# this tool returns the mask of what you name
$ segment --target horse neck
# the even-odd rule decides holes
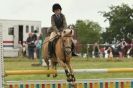
[[[57,44],[59,45],[57,45],[58,49],[63,47],[62,37],[61,37],[57,40]]]

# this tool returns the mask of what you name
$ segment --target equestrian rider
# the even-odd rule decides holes
[[[67,25],[65,16],[61,13],[62,9],[60,5],[57,3],[53,5],[52,10],[54,14],[51,16],[51,27],[52,25],[50,32],[52,30],[51,34],[50,35],[48,48],[49,52],[49,58],[51,58],[53,53],[52,50],[53,52],[52,43],[52,42],[55,36],[60,35],[60,34],[63,30],[67,28]]]
[[[51,58],[53,53],[54,53],[53,50],[52,42],[57,35],[61,35],[61,32],[65,29],[67,29],[67,24],[66,19],[64,15],[63,13],[62,15],[62,11],[61,13],[62,9],[61,6],[57,3],[53,5],[52,10],[54,14],[51,16],[51,26],[53,26],[49,29],[52,29],[49,31],[52,31],[50,35],[48,48],[49,54],[49,58]],[[74,51],[75,47],[73,41],[72,43],[72,55],[77,56]]]

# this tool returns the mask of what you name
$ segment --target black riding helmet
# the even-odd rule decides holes
[[[53,12],[58,9],[62,10],[61,6],[57,3],[53,5],[52,10]]]

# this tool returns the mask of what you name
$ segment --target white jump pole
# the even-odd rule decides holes
[[[4,76],[3,78],[4,74],[4,70],[3,59],[3,42],[2,29],[2,25],[0,23],[0,88],[4,88]]]

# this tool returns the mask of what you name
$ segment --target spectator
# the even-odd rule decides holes
[[[127,58],[129,58],[133,57],[133,40],[132,38],[130,45],[128,46],[130,46],[128,50],[127,51]]]
[[[42,51],[41,52],[42,40],[40,35],[37,39],[36,43],[35,41],[36,48],[37,58],[39,58],[40,54]]]
[[[104,54],[105,52],[105,58],[108,58],[109,54],[108,56],[108,49],[105,49]]]
[[[108,48],[109,56],[110,59],[113,58],[113,54],[112,49],[111,47]]]
[[[111,46],[106,46],[106,48],[104,52],[105,54],[105,58],[111,58],[109,59],[113,58],[113,54]]]
[[[28,49],[28,44],[26,42],[25,47],[26,55],[28,58],[29,54]]]
[[[29,37],[27,38],[28,50],[28,54],[29,56],[28,57],[32,59],[34,59],[34,50],[35,46],[33,37],[32,33],[29,33]]]
[[[93,45],[93,49],[92,54],[93,58],[98,57],[99,57],[99,51],[100,53],[99,44],[97,42]]]
[[[18,46],[19,49],[18,56],[20,56],[21,58],[22,54],[22,46],[21,41],[19,41]]]
[[[22,49],[23,55],[24,56],[26,56],[26,44],[23,45],[23,51]]]
[[[104,54],[105,50],[105,47],[101,47],[100,50],[100,57],[103,57],[105,53]]]
[[[118,51],[119,55],[119,58],[123,58],[122,50],[123,48],[122,42],[120,42],[117,46]]]
[[[32,36],[34,43],[37,41],[37,32],[39,31],[35,30]],[[35,45],[34,50],[34,58],[37,58],[36,47]]]
[[[37,39],[37,30],[35,30],[32,36],[33,40],[36,41]]]

